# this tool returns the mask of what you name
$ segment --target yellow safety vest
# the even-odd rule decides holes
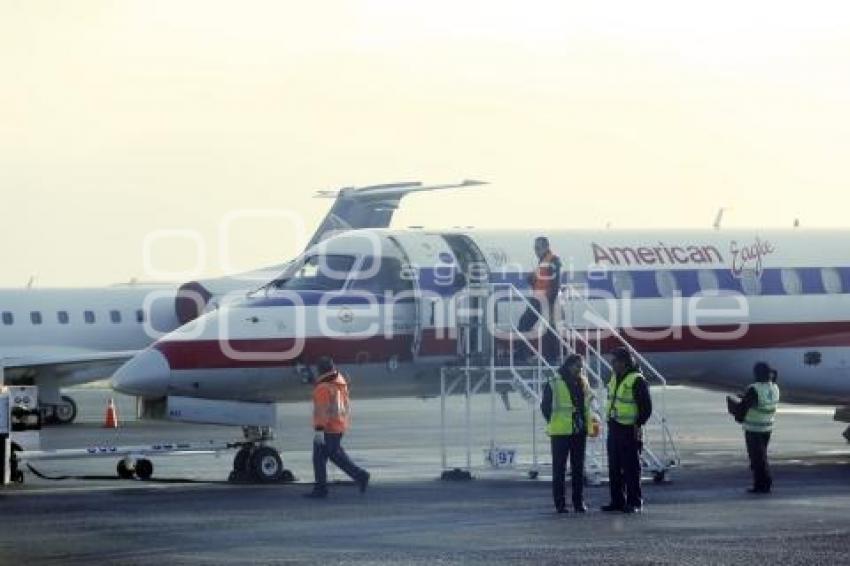
[[[770,382],[755,382],[750,386],[756,390],[758,401],[756,406],[750,408],[746,413],[743,424],[743,430],[751,432],[771,432],[774,424],[775,414],[779,400],[780,394],[778,386],[774,383]]]
[[[553,436],[571,435],[576,433],[575,418],[578,414],[578,410],[574,404],[567,385],[563,379],[559,377],[550,379],[549,384],[552,391],[552,410],[546,431],[548,435]],[[591,412],[589,387],[583,379],[581,385],[584,392],[584,406],[583,414],[585,433],[590,434],[592,425],[591,420],[592,416]]]
[[[608,395],[606,413],[609,419],[623,425],[635,425],[637,421],[638,411],[637,403],[634,396],[634,386],[638,379],[642,377],[640,373],[636,371],[632,371],[623,378],[617,387],[617,377],[613,374],[608,384]]]

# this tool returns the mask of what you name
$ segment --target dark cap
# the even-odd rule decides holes
[[[632,367],[635,365],[634,358],[632,354],[627,348],[623,347],[617,347],[610,351],[609,354],[613,360],[618,360],[624,362],[627,366]]]
[[[333,359],[329,356],[321,356],[317,361],[316,365],[317,371],[320,375],[322,375],[332,371],[336,368]]]
[[[766,382],[775,380],[776,371],[772,368],[766,362],[760,361],[755,364],[753,370],[754,375],[757,380]]]
[[[583,363],[583,357],[578,354],[572,354],[567,357],[562,365],[558,368],[558,373],[562,378],[567,377],[571,375],[569,370],[575,365]]]

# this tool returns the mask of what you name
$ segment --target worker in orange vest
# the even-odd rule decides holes
[[[347,379],[335,367],[333,360],[325,355],[317,361],[318,376],[313,393],[313,423],[315,432],[313,447],[313,462],[315,481],[314,489],[306,496],[313,498],[324,498],[328,496],[327,479],[327,463],[329,459],[355,481],[361,493],[365,492],[369,482],[370,474],[352,462],[341,445],[343,434],[348,430],[350,422],[350,405]]]
[[[518,331],[527,333],[526,337],[534,346],[536,337],[530,331],[538,324],[541,314],[555,329],[555,321],[553,317],[555,302],[560,291],[560,284],[561,262],[560,258],[552,252],[548,238],[544,236],[535,238],[534,251],[538,259],[538,264],[529,278],[532,295],[528,298],[530,305],[520,319],[518,325]],[[544,357],[550,362],[554,362],[557,357],[557,345],[555,335],[546,328],[539,330],[543,337],[541,350]],[[527,359],[531,353],[523,343],[519,351],[519,360]]]

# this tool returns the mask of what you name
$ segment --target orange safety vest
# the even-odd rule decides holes
[[[332,433],[345,433],[350,425],[350,405],[347,380],[339,371],[333,371],[320,377],[313,391],[313,401],[314,405],[313,420],[314,429]]]
[[[554,281],[555,275],[554,263],[559,259],[551,251],[547,251],[543,258],[542,257],[534,272],[532,286],[534,294],[547,298],[553,285],[557,285],[558,281]]]

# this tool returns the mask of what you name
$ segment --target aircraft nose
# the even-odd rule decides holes
[[[157,349],[149,348],[137,354],[118,369],[112,377],[111,382],[113,389],[126,394],[145,397],[161,397],[166,396],[171,373],[171,369],[166,358]]]

